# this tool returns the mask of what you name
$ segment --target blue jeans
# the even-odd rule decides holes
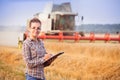
[[[26,74],[26,80],[44,80],[46,79],[41,79],[33,77],[28,74]]]

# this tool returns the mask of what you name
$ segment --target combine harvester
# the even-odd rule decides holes
[[[47,4],[43,12],[37,13],[33,16],[39,19],[40,19],[41,23],[42,23],[41,30],[42,34],[43,32],[47,35],[58,35],[61,30],[63,33],[63,35],[73,35],[75,31],[75,16],[79,15],[77,14],[79,13],[73,13],[71,7],[71,5],[68,1],[67,3],[63,3],[59,5],[57,4]],[[27,30],[24,34],[24,40],[26,39],[27,35]],[[21,40],[19,40],[18,43],[18,45],[21,44]],[[29,23],[29,20],[26,22]]]
[[[40,20],[42,23],[40,36],[37,38],[46,39],[57,39],[61,40],[65,39],[78,41],[79,40],[88,40],[92,41],[97,40],[103,40],[107,41],[105,40],[109,41],[110,39],[110,37],[107,38],[105,34],[105,37],[101,38],[93,36],[93,34],[89,34],[91,35],[89,37],[85,37],[83,32],[76,32],[75,29],[75,16],[78,16],[78,13],[73,13],[71,7],[70,3],[69,2],[67,3],[63,3],[59,5],[55,4],[50,4],[46,5],[45,9],[44,11],[40,13],[37,13],[33,16],[35,17],[39,19],[40,19]],[[23,40],[25,40],[26,39],[28,35],[26,34],[28,34],[27,31],[26,31],[23,36],[24,39],[22,40],[18,40],[18,45],[21,49],[21,47]],[[118,41],[120,42],[120,37],[118,37],[114,39],[113,37],[113,40]],[[29,20],[26,22],[29,23]],[[29,26],[28,24],[27,26]]]

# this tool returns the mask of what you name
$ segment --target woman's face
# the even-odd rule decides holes
[[[32,21],[31,26],[29,30],[30,32],[30,36],[35,37],[37,37],[39,35],[41,28],[41,24],[38,22],[33,22]]]

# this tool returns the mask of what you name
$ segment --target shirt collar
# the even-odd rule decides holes
[[[35,41],[29,37],[28,38],[29,41]],[[41,39],[37,38],[38,41],[41,41],[39,40]]]

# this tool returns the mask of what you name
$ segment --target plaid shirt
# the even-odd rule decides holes
[[[37,40],[39,41],[37,42],[29,38],[27,38],[23,43],[23,57],[26,63],[26,73],[30,75],[31,76],[38,78],[44,79],[45,78],[44,75],[44,68],[43,64],[44,60],[43,58],[46,53],[46,50],[45,50],[43,42],[41,40]]]

